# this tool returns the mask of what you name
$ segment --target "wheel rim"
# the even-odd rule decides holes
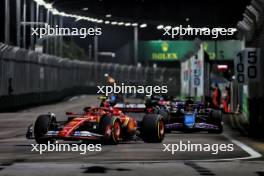
[[[120,125],[119,122],[115,122],[113,127],[113,131],[114,139],[118,141],[120,137],[121,131]]]
[[[111,125],[108,125],[105,129],[105,137],[108,138],[110,137],[112,132]]]
[[[165,131],[164,123],[161,119],[158,124],[158,135],[160,139],[162,139],[164,135]]]

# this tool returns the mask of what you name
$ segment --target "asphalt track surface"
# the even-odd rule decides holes
[[[12,113],[0,113],[0,175],[85,175],[89,174],[126,175],[232,175],[236,174],[243,175],[257,175],[262,176],[264,173],[263,151],[258,150],[263,147],[263,143],[258,143],[258,147],[254,147],[254,143],[251,143],[249,139],[242,137],[237,132],[230,129],[228,125],[224,125],[224,134],[209,134],[205,132],[193,133],[187,133],[175,132],[167,134],[162,144],[153,144],[145,143],[139,140],[132,141],[115,145],[103,145],[101,152],[88,152],[84,155],[79,154],[79,152],[46,152],[41,155],[37,152],[32,150],[31,144],[35,144],[35,140],[27,140],[25,137],[27,126],[34,121],[39,114],[50,112],[54,112],[57,116],[58,120],[64,120],[66,116],[64,112],[68,111],[81,112],[83,107],[99,104],[96,96],[81,95],[71,98],[59,103],[32,108]],[[163,144],[179,144],[180,142],[187,143],[188,141],[193,144],[234,144],[234,151],[230,152],[218,152],[216,155],[211,152],[191,151],[178,151],[173,154],[164,150]],[[143,115],[138,113],[135,117],[139,120]],[[229,116],[224,116],[226,122]]]

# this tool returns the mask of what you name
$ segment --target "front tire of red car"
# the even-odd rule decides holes
[[[45,134],[50,130],[53,123],[57,121],[56,120],[55,117],[51,117],[53,116],[46,114],[48,115],[42,115],[38,116],[38,117],[35,123],[34,128],[34,133],[35,141],[39,144],[48,144],[48,142],[53,143],[54,143],[55,140],[53,139],[44,138]]]

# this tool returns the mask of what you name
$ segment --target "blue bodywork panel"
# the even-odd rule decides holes
[[[190,113],[186,114],[184,114],[184,125],[189,128],[190,128],[194,127],[195,121],[195,114],[193,113],[188,114]]]

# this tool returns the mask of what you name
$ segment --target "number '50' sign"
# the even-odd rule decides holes
[[[239,52],[235,60],[235,75],[236,79],[239,84],[246,84],[249,82],[256,82],[260,81],[260,49],[254,48],[245,48],[245,49]]]

